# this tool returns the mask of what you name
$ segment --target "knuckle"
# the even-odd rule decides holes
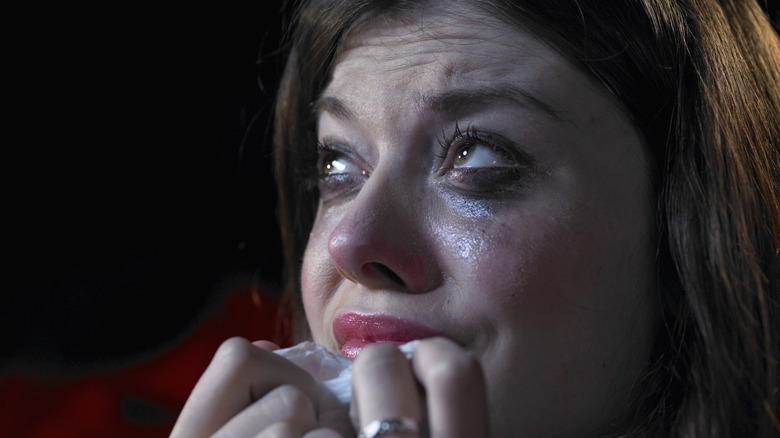
[[[366,369],[384,369],[388,367],[395,366],[406,359],[396,346],[391,344],[373,344],[365,347],[355,361],[353,368],[357,372]]]
[[[300,436],[299,426],[290,420],[281,420],[270,425],[255,437],[273,437],[278,438]]]
[[[453,355],[446,359],[438,361],[431,366],[429,370],[428,377],[430,384],[439,387],[453,387],[461,385],[466,382],[473,381],[473,379],[481,379],[481,370],[479,364],[472,356],[465,354]]]
[[[311,430],[302,437],[304,438],[342,438],[342,435],[332,429],[321,428],[319,429]]]
[[[218,348],[213,358],[212,362],[221,366],[228,366],[232,368],[240,367],[244,364],[248,362],[257,347],[255,347],[246,339],[238,337],[233,337],[224,341]]]
[[[323,430],[321,438],[342,438],[342,434],[341,436],[337,431],[333,430]]]
[[[274,391],[280,403],[289,408],[290,411],[295,412],[313,412],[313,406],[310,400],[301,389],[296,386],[288,384],[277,387]]]

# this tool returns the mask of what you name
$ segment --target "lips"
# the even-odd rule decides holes
[[[374,343],[388,343],[400,345],[413,340],[443,335],[442,333],[421,324],[402,318],[385,315],[366,315],[354,313],[344,313],[337,316],[333,322],[332,328],[336,340],[341,347],[341,355],[354,359],[367,344]]]

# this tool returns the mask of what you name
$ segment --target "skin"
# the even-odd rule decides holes
[[[486,377],[494,432],[503,437],[522,429],[526,436],[587,436],[601,433],[629,401],[630,389],[646,361],[654,329],[652,200],[643,141],[622,111],[586,76],[540,40],[472,10],[455,17],[434,9],[410,24],[374,27],[354,38],[341,55],[324,95],[338,100],[351,116],[329,106],[320,112],[318,135],[321,143],[344,149],[351,156],[339,158],[357,180],[335,188],[321,184],[322,199],[303,263],[303,298],[314,341],[338,352],[331,325],[335,317],[344,312],[391,315],[422,323],[446,334],[479,359]],[[450,156],[442,159],[441,135],[455,132],[455,124],[506,138],[506,143],[532,158],[533,165],[501,160],[499,170],[478,154],[463,163],[475,171],[469,176],[458,175]],[[472,90],[507,84],[520,88],[545,105],[494,99],[482,106],[473,102],[445,113],[429,107],[423,98],[457,89]],[[508,184],[479,181],[490,172],[511,172],[519,168]],[[381,264],[403,280],[403,286],[392,281],[376,265]]]
[[[350,38],[340,52],[330,82],[317,105],[321,161],[320,206],[303,261],[302,288],[304,306],[314,341],[333,351],[341,351],[331,324],[342,313],[392,316],[423,324],[446,335],[422,341],[409,362],[392,345],[370,345],[362,351],[353,368],[353,414],[362,426],[375,419],[404,415],[426,423],[433,436],[509,436],[540,437],[599,436],[611,430],[625,413],[649,356],[658,316],[654,286],[653,199],[644,142],[622,110],[598,85],[534,35],[499,21],[464,3],[455,15],[432,5],[404,22],[381,19]],[[251,434],[285,427],[290,436],[333,436],[316,424],[311,379],[266,352],[275,346],[231,340],[200,381],[181,416],[173,436],[205,430]],[[257,405],[277,405],[286,400],[272,420]],[[470,155],[456,159],[466,149]]]

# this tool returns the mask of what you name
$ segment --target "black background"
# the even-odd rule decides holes
[[[185,335],[230,293],[252,281],[259,281],[270,294],[278,290],[280,262],[270,150],[270,114],[283,59],[277,54],[282,17],[278,1],[240,6],[189,5],[181,9],[116,4],[78,9],[60,7],[9,11],[10,48],[6,55],[6,115],[4,220],[7,282],[0,306],[0,358],[3,372],[52,375],[74,374],[131,363],[167,348]]]

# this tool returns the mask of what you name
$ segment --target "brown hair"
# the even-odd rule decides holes
[[[757,2],[734,0],[560,0],[494,0],[476,3],[513,25],[523,24],[551,43],[563,55],[599,80],[629,114],[653,152],[656,172],[659,292],[665,321],[657,336],[655,358],[642,383],[643,394],[629,413],[622,436],[725,437],[739,436],[768,437],[779,433],[780,299],[780,41]],[[316,164],[316,122],[310,106],[327,84],[335,53],[350,29],[379,15],[415,9],[421,3],[405,0],[314,0],[305,2],[295,17],[290,54],[278,96],[275,124],[275,157],[280,199],[280,220],[285,251],[287,294],[292,309],[301,312],[298,281],[301,260],[317,208],[318,194],[311,180]]]

